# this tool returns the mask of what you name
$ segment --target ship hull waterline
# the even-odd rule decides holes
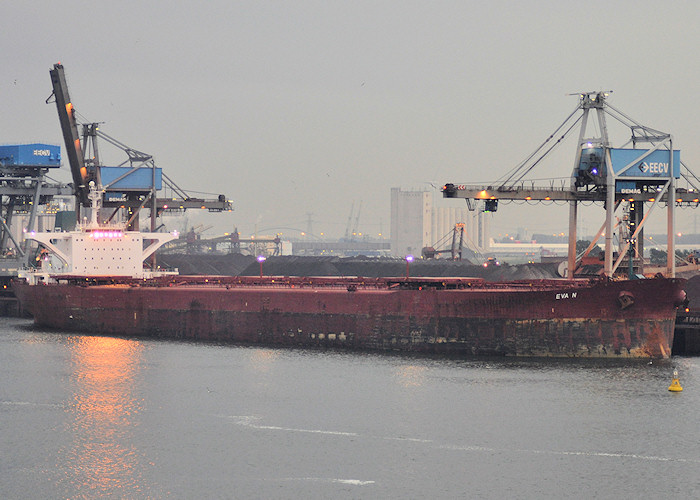
[[[358,350],[401,351],[464,356],[493,355],[516,356],[668,358],[671,354],[676,310],[684,298],[683,280],[665,279],[583,282],[556,280],[496,284],[464,280],[423,281],[353,280],[292,280],[288,278],[230,279],[179,277],[170,282],[153,285],[138,282],[84,285],[15,283],[14,288],[23,308],[33,315],[37,325],[68,331],[134,337],[215,341],[272,346],[325,347]],[[451,287],[450,283],[466,283],[463,288]]]

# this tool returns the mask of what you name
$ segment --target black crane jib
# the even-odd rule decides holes
[[[88,206],[88,186],[91,179],[86,167],[75,115],[75,111],[69,95],[63,65],[56,63],[50,73],[53,89],[53,95],[56,104],[69,162],[73,179],[75,195],[80,204]],[[49,96],[47,103],[51,101]]]

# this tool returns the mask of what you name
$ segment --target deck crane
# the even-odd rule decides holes
[[[75,114],[76,112],[69,95],[63,66],[58,62],[50,71],[53,93],[45,102],[50,103],[53,97],[56,104],[73,180],[73,187],[76,200],[76,216],[80,218],[80,207],[89,207],[88,193],[91,180],[102,186],[106,194],[102,207],[115,209],[112,218],[121,207],[128,211],[130,228],[138,229],[138,215],[141,209],[146,207],[150,208],[151,220],[151,232],[156,230],[156,217],[164,211],[183,211],[189,208],[204,209],[217,212],[233,210],[231,203],[223,194],[214,199],[194,198],[178,186],[156,166],[153,156],[129,147],[123,143],[101,131],[97,123],[82,124],[82,141]],[[107,167],[101,164],[98,152],[98,138],[126,152],[127,159],[116,167]],[[164,187],[171,192],[173,196],[158,198],[157,191]],[[90,157],[88,151],[93,152]]]

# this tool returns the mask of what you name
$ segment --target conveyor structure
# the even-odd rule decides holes
[[[31,256],[27,252],[26,244],[18,235],[35,229],[42,206],[46,206],[54,196],[71,196],[72,186],[52,181],[48,175],[50,171],[60,166],[60,147],[56,145],[33,143],[6,145],[0,146],[0,286],[4,286],[9,278],[16,275],[18,269],[26,266]],[[22,230],[13,230],[16,224],[23,224]]]

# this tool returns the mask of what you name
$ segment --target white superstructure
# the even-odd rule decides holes
[[[40,243],[45,250],[40,259],[41,268],[19,273],[19,277],[24,277],[34,282],[52,280],[65,276],[107,276],[145,278],[165,274],[176,274],[178,271],[157,271],[145,270],[143,262],[165,243],[178,238],[178,233],[145,233],[137,231],[126,231],[124,223],[98,223],[98,214],[100,207],[101,193],[93,187],[89,195],[92,202],[91,219],[78,224],[75,231],[61,232],[32,232],[26,237]]]

